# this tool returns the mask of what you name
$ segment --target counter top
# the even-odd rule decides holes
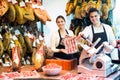
[[[74,70],[68,70],[70,71],[64,70],[62,70],[59,75],[53,76],[48,76],[43,73],[45,72],[38,72],[40,76],[40,78],[34,78],[20,79],[14,79],[17,80],[57,80],[57,78],[63,75],[64,75],[69,72],[72,73],[76,73],[77,75],[77,69],[72,69]],[[114,80],[115,79],[116,80],[117,77],[120,77],[120,72],[118,69],[118,71],[109,76],[109,77],[103,79],[106,80],[112,80],[110,79]],[[29,71],[33,69],[33,65],[26,65],[21,67],[21,72],[24,71]],[[3,72],[8,72],[6,71],[10,68],[8,67],[0,67],[0,74]],[[118,79],[117,78],[117,80],[118,80]]]
[[[44,74],[44,72],[41,71],[41,72],[38,72],[39,75],[40,75],[40,78],[39,79],[38,78],[35,78],[33,79],[33,78],[21,79],[21,80],[49,80],[50,79],[50,80],[56,80],[58,77],[64,75],[65,73],[67,73],[67,72],[76,73],[77,70],[76,69],[68,71],[67,70],[62,70],[58,75],[55,76],[48,76]],[[21,67],[21,72],[23,72],[23,71],[32,71],[33,70],[33,65],[26,65]],[[10,69],[10,67],[0,67],[0,74],[2,74],[4,72],[4,73],[8,73],[9,68]],[[20,80],[20,79],[15,79],[15,80]],[[41,78],[41,79],[40,78]]]

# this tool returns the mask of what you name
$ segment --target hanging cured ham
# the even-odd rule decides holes
[[[9,9],[8,4],[9,3],[5,0],[0,0],[0,17],[4,15],[8,10]]]
[[[10,1],[9,3],[8,1],[9,7],[9,8],[6,15],[7,19],[11,22],[14,22],[16,17],[16,11],[14,5],[13,6],[12,1]]]
[[[46,24],[46,21],[51,21],[51,19],[49,15],[48,14],[48,13],[43,6],[42,6],[40,1],[39,0],[33,1],[35,0],[32,0],[32,5],[35,16],[44,24]]]
[[[1,57],[4,51],[3,43],[2,42],[2,38],[1,37],[2,37],[0,33],[0,58]]]
[[[34,61],[35,70],[40,71],[42,66],[43,66],[44,60],[45,60],[44,57],[44,49],[43,51],[44,47],[44,42],[40,42],[40,44],[38,44],[36,53],[35,54],[34,59],[35,63]]]
[[[33,21],[35,20],[35,17],[33,11],[32,6],[33,5],[29,2],[24,3],[27,5],[24,7],[25,12],[23,17],[28,20]]]
[[[12,70],[14,71],[18,71],[20,68],[20,48],[17,46],[16,46],[12,48]]]
[[[18,2],[16,0],[16,4],[15,2],[14,5],[16,12],[16,22],[19,24],[23,24],[27,21],[23,16],[25,15],[23,15],[25,11],[24,12],[24,8],[19,6]]]

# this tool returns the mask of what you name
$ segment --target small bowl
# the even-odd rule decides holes
[[[49,68],[45,66],[43,66],[42,69],[45,74],[50,76],[54,76],[59,74],[62,69],[62,66],[60,66],[56,68]]]

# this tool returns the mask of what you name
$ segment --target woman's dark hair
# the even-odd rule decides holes
[[[56,19],[56,23],[58,19],[61,18],[65,21],[65,18],[61,15],[59,15]]]
[[[90,16],[90,13],[94,12],[98,12],[96,13],[100,14],[99,10],[98,10],[95,8],[91,8],[88,13],[88,16]]]

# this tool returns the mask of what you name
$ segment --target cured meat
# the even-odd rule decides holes
[[[20,48],[17,46],[16,46],[12,48],[12,71],[19,71],[20,65]]]
[[[8,19],[10,22],[14,22],[16,17],[16,11],[12,3],[12,2],[7,3],[9,4],[9,8],[6,15]]]
[[[19,56],[20,61],[23,55],[23,50],[21,45],[19,41],[17,40],[14,41],[14,42],[17,47],[18,47],[19,55]]]
[[[42,14],[42,10],[38,9],[34,8],[36,9],[33,9],[36,16],[43,24],[46,24],[47,18],[46,19],[45,15]]]
[[[0,57],[1,57],[4,51],[4,48],[1,37],[0,40]],[[1,35],[0,34],[0,36],[1,36]]]
[[[0,79],[3,80],[10,80],[24,78],[22,79],[31,78],[36,78],[40,77],[39,73],[35,71],[21,71],[23,72],[18,73],[20,72],[11,72],[7,73],[5,72],[0,75]]]
[[[70,74],[69,72],[59,77],[60,80],[72,80],[76,75],[77,77],[77,74],[71,73]],[[76,79],[75,78],[75,80],[76,80]]]
[[[97,7],[96,6],[96,2],[95,2],[92,0],[90,0],[87,4],[87,6],[85,8],[86,13],[90,12],[89,11],[89,9]]]
[[[39,0],[36,0],[36,2],[35,1],[32,1],[32,8],[33,8],[33,10],[36,17],[44,24],[46,24],[46,21],[51,21],[51,19],[47,12],[45,9],[41,4]],[[36,3],[37,2],[37,3]]]
[[[15,4],[14,2],[14,6],[16,11],[16,20],[18,24],[23,24],[27,21],[23,16],[25,15],[23,15],[25,11],[24,8],[23,8],[19,6],[17,0]]]
[[[55,63],[50,63],[46,65],[45,68],[51,69],[60,68],[60,65],[59,65]]]
[[[37,4],[40,10],[41,9],[42,10],[42,14],[46,16],[47,20],[47,21],[51,21],[51,18],[48,13],[42,5],[40,1],[41,0],[36,0]]]
[[[74,7],[76,7],[78,0],[74,0]]]
[[[66,5],[65,10],[67,16],[68,14],[68,13],[70,2],[67,2]]]
[[[34,59],[35,62],[34,63],[35,69],[39,71],[39,69],[43,66],[44,60],[45,59],[44,56],[44,51],[43,50],[44,46],[44,42],[41,42],[41,43],[37,45],[37,50],[35,54],[35,59],[34,57],[35,61]]]
[[[96,76],[98,75],[92,74],[88,74],[80,73],[82,74],[69,73],[69,72],[59,77],[60,80],[104,80],[104,78],[98,77]]]
[[[30,38],[27,36],[24,37],[24,38],[27,48],[27,53],[33,53],[32,43],[32,39],[31,41]]]
[[[72,54],[78,51],[77,44],[76,45],[77,41],[77,37],[66,36],[64,40],[63,41],[64,45],[65,43],[65,48],[68,54]]]
[[[71,2],[70,1],[69,6],[67,13],[67,16],[71,14],[73,12],[74,8],[74,4],[75,3]]]
[[[35,20],[35,17],[33,12],[32,5],[30,2],[26,2],[26,6],[24,7],[25,13],[24,14],[24,18],[30,20],[31,21]]]
[[[0,0],[0,17],[4,15],[8,10],[9,9],[8,4],[9,3],[5,0]]]
[[[108,17],[109,12],[109,8],[107,4],[105,2],[102,7],[102,19],[107,19]]]
[[[100,0],[98,0],[96,4],[96,8],[99,10],[101,10],[102,5],[102,1]]]
[[[11,43],[10,35],[7,31],[3,36],[4,41],[3,39],[4,52],[5,51],[7,51],[9,47],[10,41]]]
[[[114,0],[107,0],[107,2],[109,10],[112,10],[113,9],[115,5],[113,4],[116,4],[111,2]]]
[[[25,38],[21,35],[23,34],[18,34],[20,35],[17,35],[18,40],[22,49],[21,56],[22,58],[26,53],[27,49],[24,39]]]
[[[80,13],[82,18],[86,17],[86,13],[85,9],[87,5],[87,2],[84,0],[82,3],[81,12],[82,13]]]
[[[74,17],[80,19],[82,19],[81,14],[81,6],[77,5],[75,9]]]

